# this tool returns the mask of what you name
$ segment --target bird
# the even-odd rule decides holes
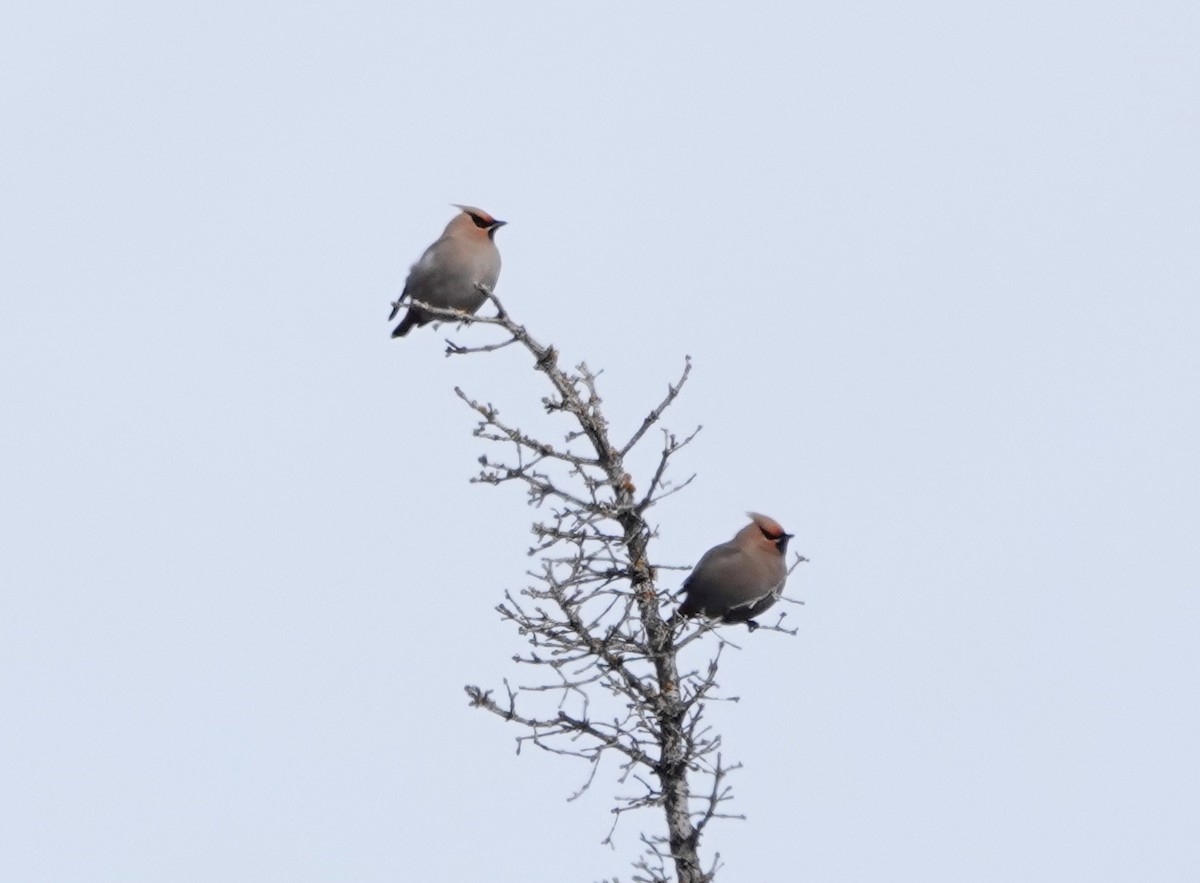
[[[507,223],[496,219],[486,211],[474,207],[454,204],[461,210],[447,225],[440,238],[427,248],[420,258],[411,268],[401,295],[392,305],[389,322],[394,319],[406,299],[425,303],[437,308],[457,310],[472,314],[479,310],[496,284],[501,266],[501,258],[494,241],[495,232]],[[410,303],[404,317],[392,332],[392,337],[403,337],[415,326],[423,326],[441,317]]]
[[[746,623],[751,632],[759,626],[753,619],[770,608],[780,596],[787,578],[785,559],[788,541],[794,536],[785,532],[778,522],[765,515],[748,512],[751,523],[739,530],[732,540],[713,547],[702,556],[684,582],[680,592],[687,594],[677,613],[687,617],[699,615],[719,619],[724,623]]]

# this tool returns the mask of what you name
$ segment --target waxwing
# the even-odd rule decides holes
[[[786,533],[778,522],[761,514],[747,512],[752,522],[740,530],[733,539],[714,547],[703,555],[683,584],[682,590],[687,596],[677,612],[684,616],[701,615],[720,619],[726,623],[746,622],[752,632],[759,625],[752,619],[773,605],[781,593],[787,578],[786,550],[791,534]]]
[[[460,310],[473,315],[487,299],[480,285],[490,292],[496,284],[501,266],[500,255],[494,241],[495,232],[505,224],[479,208],[456,205],[462,211],[449,222],[440,238],[431,245],[411,268],[400,298],[394,304],[388,321],[394,320],[405,299],[415,300],[440,308]],[[412,327],[425,325],[439,317],[417,307],[410,305],[404,317],[392,333],[392,337],[404,337]]]

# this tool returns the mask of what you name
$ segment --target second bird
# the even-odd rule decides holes
[[[440,238],[431,245],[411,268],[401,296],[393,305],[389,320],[393,320],[406,300],[415,300],[439,308],[457,310],[473,315],[485,303],[487,295],[480,287],[492,292],[497,281],[501,265],[500,255],[494,241],[495,232],[507,222],[494,219],[488,212],[469,206],[455,206],[462,211],[450,221]],[[415,326],[423,326],[441,317],[410,304],[404,317],[392,333],[392,337],[403,337]]]
[[[682,590],[687,596],[677,612],[684,616],[701,615],[720,619],[726,623],[746,622],[752,632],[759,625],[752,619],[771,607],[780,596],[787,578],[787,569],[785,559],[788,541],[792,538],[774,519],[756,513],[748,513],[752,522],[740,530],[732,540],[714,547],[703,555],[683,584]]]

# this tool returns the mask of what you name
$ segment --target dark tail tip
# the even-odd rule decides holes
[[[410,310],[392,332],[391,337],[397,338],[406,336],[411,329],[417,324],[412,311]]]

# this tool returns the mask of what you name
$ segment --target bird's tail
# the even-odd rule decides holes
[[[411,329],[419,324],[419,320],[413,309],[410,308],[406,313],[400,323],[393,331],[391,337],[396,338],[406,336]]]

